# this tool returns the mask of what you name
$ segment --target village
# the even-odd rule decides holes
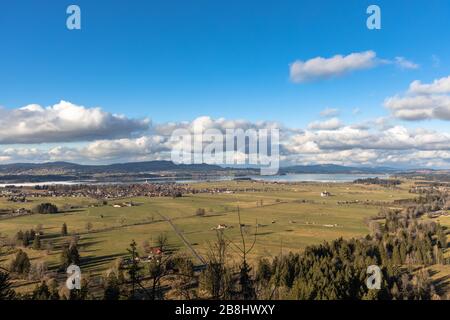
[[[30,187],[22,187],[10,186],[0,189],[0,197],[9,199],[7,201],[18,203],[25,203],[31,198],[65,197],[80,198],[89,198],[105,200],[126,198],[133,197],[180,197],[187,194],[206,193],[232,193],[226,188],[194,188],[186,184],[164,183],[145,183],[141,184],[129,184],[91,185],[87,184],[73,185],[49,185]]]

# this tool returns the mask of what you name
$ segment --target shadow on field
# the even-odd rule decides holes
[[[84,267],[93,268],[108,262],[111,262],[120,257],[124,257],[125,251],[124,254],[115,254],[100,256],[93,256],[93,255],[81,257],[81,262],[80,264]]]
[[[272,234],[275,232],[263,232],[259,233],[258,231],[257,236],[263,236]]]
[[[446,275],[436,279],[435,284],[436,282],[436,288],[437,292],[441,294],[447,292],[450,287],[450,275]]]
[[[87,239],[83,239],[83,241],[79,242],[77,246],[83,252],[92,252],[99,251],[96,249],[87,249],[90,247],[100,243],[105,242],[105,241],[96,240],[88,241],[84,241]]]

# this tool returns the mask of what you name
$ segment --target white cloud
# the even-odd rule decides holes
[[[331,119],[324,121],[317,121],[313,122],[308,125],[308,129],[313,130],[335,130],[341,127],[342,125],[341,121],[337,118],[331,118]]]
[[[444,93],[450,93],[450,77],[435,80],[432,84],[423,84],[419,81],[415,81],[410,84],[407,94],[402,96],[397,95],[386,99],[384,104],[392,113],[394,117],[404,120],[408,120],[410,121],[431,119],[450,120],[450,96]]]
[[[402,69],[419,69],[419,65],[401,56],[398,56],[393,59],[383,59],[377,58],[377,55],[374,51],[370,50],[368,51],[352,53],[348,55],[336,55],[330,58],[316,57],[305,61],[301,60],[297,60],[290,64],[290,78],[292,82],[297,83],[311,82],[312,81],[331,78],[339,76],[358,70],[370,69],[378,65],[395,65]]]
[[[290,77],[293,82],[299,83],[329,78],[345,74],[353,71],[371,68],[376,65],[376,53],[373,51],[364,51],[366,52],[352,53],[346,56],[340,55],[336,55],[330,58],[317,57],[306,61],[298,60],[294,62],[290,65]]]
[[[326,108],[320,112],[320,115],[323,117],[333,117],[339,115],[339,109],[335,108]]]
[[[167,143],[167,139],[161,136],[145,136],[134,139],[103,140],[93,142],[80,150],[82,154],[92,160],[124,159],[127,155],[135,160],[139,158],[158,158],[154,155],[161,153],[168,152],[170,149]]]
[[[33,104],[17,109],[0,109],[0,144],[67,142],[96,140],[94,139],[124,137],[128,136],[132,133],[142,131],[148,129],[149,125],[149,119],[144,119],[140,120],[130,119],[122,115],[113,114],[103,111],[99,108],[87,108],[70,103],[71,102],[62,101],[57,104],[45,108],[39,105]]]
[[[403,57],[397,57],[394,59],[394,63],[399,67],[402,69],[418,69],[419,67],[419,65]]]
[[[272,122],[253,122],[242,120],[215,119],[208,117],[200,117],[189,122],[160,124],[153,127],[153,131],[135,138],[107,139],[102,139],[81,145],[76,144],[46,147],[42,146],[21,147],[11,146],[0,150],[0,162],[25,162],[68,161],[84,163],[106,163],[132,161],[163,160],[170,160],[170,153],[173,143],[169,138],[173,130],[179,128],[185,128],[191,131],[199,127],[203,129],[213,128],[222,131],[227,128],[239,128],[243,129],[279,127],[281,131],[280,146],[282,161],[286,164],[331,163],[350,165],[374,165],[425,166],[450,166],[450,133],[433,131],[420,128],[410,129],[400,125],[386,125],[386,118],[381,118],[366,122],[362,125],[344,125],[336,118],[312,124],[305,130],[298,128],[287,128]]]
[[[420,81],[419,80],[413,81],[410,85],[409,89],[409,93],[416,94],[428,95],[431,94],[443,94],[450,93],[450,76],[449,76],[447,77],[446,77],[434,80],[431,84],[424,84]]]

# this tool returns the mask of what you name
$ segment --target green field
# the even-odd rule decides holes
[[[166,234],[171,248],[191,254],[195,262],[200,263],[174,228],[166,219],[170,219],[177,230],[200,256],[206,256],[209,243],[215,239],[216,231],[212,229],[222,224],[228,227],[225,231],[227,238],[238,244],[240,239],[237,208],[240,208],[241,222],[246,225],[246,238],[250,244],[258,225],[255,249],[250,254],[251,261],[263,256],[272,256],[290,251],[299,252],[306,246],[341,237],[347,238],[364,236],[369,232],[363,218],[378,214],[380,203],[364,203],[368,201],[378,201],[385,203],[398,199],[410,198],[414,195],[408,193],[409,183],[405,183],[399,188],[393,190],[378,186],[343,184],[329,184],[307,183],[291,185],[283,184],[267,184],[252,182],[225,182],[193,185],[198,188],[217,186],[226,186],[238,191],[234,193],[209,194],[203,193],[175,198],[133,198],[117,201],[110,201],[106,206],[92,207],[96,200],[84,198],[63,198],[35,199],[31,202],[23,204],[12,204],[1,197],[0,208],[18,207],[32,207],[43,202],[52,202],[61,207],[80,206],[81,208],[51,215],[34,215],[0,220],[0,234],[12,237],[20,230],[28,230],[41,224],[44,230],[43,245],[47,242],[52,242],[55,248],[50,251],[26,249],[33,261],[44,260],[48,262],[50,268],[56,268],[59,262],[61,245],[71,237],[60,237],[61,226],[65,221],[70,233],[80,234],[79,249],[82,260],[81,267],[83,271],[98,274],[103,273],[117,257],[124,256],[131,241],[135,240],[142,251],[142,243],[146,240],[153,244],[160,233]],[[114,208],[112,204],[130,200],[138,205],[131,207]],[[206,216],[202,217],[195,215],[198,208],[206,209]],[[320,194],[326,189],[333,195],[323,199]],[[0,263],[6,265],[11,257],[7,255]],[[352,201],[352,204],[338,205],[339,201]],[[86,226],[90,222],[93,228],[88,232]],[[235,259],[230,250],[230,260]]]

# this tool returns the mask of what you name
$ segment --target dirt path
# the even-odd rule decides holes
[[[162,218],[164,220],[170,224],[175,232],[185,245],[200,262],[204,265],[206,265],[206,261],[205,260],[193,247],[185,237],[183,234],[176,226],[172,221],[172,220],[162,214],[158,212],[158,213]]]

